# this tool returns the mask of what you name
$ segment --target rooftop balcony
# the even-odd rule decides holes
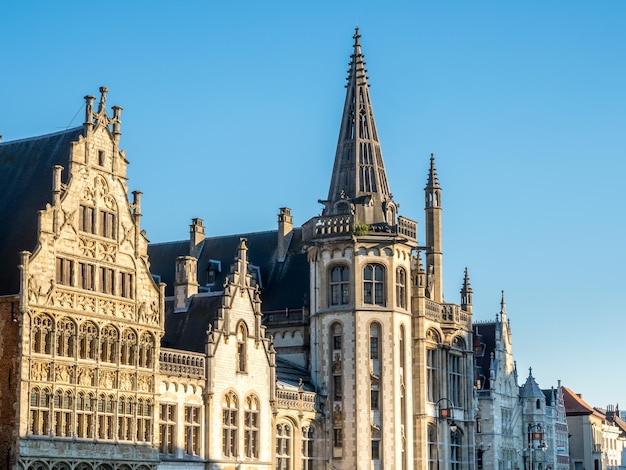
[[[459,305],[447,303],[443,304],[439,304],[426,299],[425,304],[425,316],[430,319],[445,324],[455,324],[470,329],[472,328],[471,319],[471,315],[461,309]]]
[[[350,214],[344,215],[320,216],[312,218],[303,225],[303,240],[307,241],[315,239],[342,238],[342,237],[349,238],[356,234],[354,216]],[[390,226],[384,223],[370,225],[365,233],[358,233],[358,235],[381,234],[387,234],[396,235],[405,238],[413,243],[417,243],[417,222],[399,215],[396,225]]]
[[[159,369],[162,374],[173,376],[180,376],[203,379],[206,378],[205,369],[205,357],[203,354],[177,350],[174,349],[160,348],[160,358]]]

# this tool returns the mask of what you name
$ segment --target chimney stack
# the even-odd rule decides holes
[[[179,256],[176,260],[176,266],[174,290],[174,311],[186,311],[189,298],[198,293],[197,270],[197,259],[190,256]]]
[[[277,256],[279,263],[284,261],[290,244],[293,231],[293,220],[291,215],[290,208],[282,207],[278,216],[278,241]]]
[[[203,219],[199,218],[193,218],[190,227],[190,247],[189,251],[190,255],[198,259],[200,255],[202,244],[205,238],[205,228],[203,225]]]

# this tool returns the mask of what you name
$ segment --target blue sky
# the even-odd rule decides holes
[[[373,104],[390,185],[401,214],[417,220],[423,229],[423,194],[430,152],[434,153],[443,191],[445,300],[458,303],[464,267],[468,267],[474,293],[474,320],[491,320],[499,310],[500,292],[504,289],[513,333],[514,351],[522,384],[531,365],[541,388],[556,385],[559,378],[592,405],[626,404],[626,379],[620,346],[626,326],[626,310],[623,299],[626,283],[625,217],[626,41],[626,1],[610,0],[601,2],[541,1],[342,2],[112,1],[104,3],[6,0],[1,6],[0,132],[4,141],[57,131],[84,121],[83,95],[98,95],[98,86],[109,86],[108,105],[122,105],[122,144],[129,160],[129,190],[143,190],[143,226],[154,243],[186,238],[191,217],[203,217],[209,236],[275,229],[278,207],[289,206],[298,226],[322,210],[317,201],[327,196],[345,90],[344,86],[355,24],[360,27]]]

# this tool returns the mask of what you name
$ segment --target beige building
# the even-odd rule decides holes
[[[466,271],[459,305],[443,300],[442,192],[432,155],[425,188],[425,242],[419,246],[417,223],[398,214],[385,169],[357,30],[354,36],[346,96],[330,188],[321,214],[294,228],[290,208],[280,208],[277,230],[206,238],[202,219],[192,219],[189,240],[150,245],[141,226],[141,192],[128,199],[125,152],[120,149],[120,107],[107,114],[107,89],[103,87],[96,110],[93,97],[87,96],[85,125],[59,133],[0,144],[0,183],[4,189],[0,203],[0,215],[6,226],[0,233],[0,381],[8,386],[0,388],[0,455],[6,456],[7,467],[23,470],[279,469],[351,469],[356,468],[435,469],[467,469],[475,466],[472,324],[472,291]]]

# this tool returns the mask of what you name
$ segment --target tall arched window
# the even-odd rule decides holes
[[[396,273],[396,303],[397,307],[405,309],[407,308],[406,289],[406,271],[402,268],[397,268]]]
[[[54,405],[55,423],[54,427],[56,436],[61,437],[71,437],[74,428],[73,426],[72,413],[74,408],[73,395],[71,391],[57,390],[54,397]]]
[[[285,422],[277,424],[276,431],[276,470],[289,470],[291,465],[292,453],[291,449],[292,441],[292,428],[290,424]]]
[[[82,323],[79,330],[78,349],[79,349],[78,356],[81,359],[96,359],[98,351],[98,332],[95,324],[89,321]]]
[[[30,401],[30,432],[35,435],[45,435],[49,433],[50,419],[50,391],[47,389],[40,389],[36,387],[31,390]]]
[[[330,330],[332,339],[330,358],[332,377],[332,381],[329,385],[331,389],[330,392],[330,396],[336,401],[342,400],[343,393],[342,380],[342,353],[343,333],[341,323],[334,323],[330,326]]]
[[[379,305],[380,306],[385,306],[384,292],[385,290],[385,275],[384,266],[377,264],[369,264],[365,266],[363,273],[363,281],[364,295],[363,302],[367,304]]]
[[[247,372],[247,342],[248,334],[246,325],[243,321],[238,324],[237,330],[237,372]]]
[[[84,392],[79,392],[76,401],[76,420],[77,438],[94,438],[94,397],[91,395]]]
[[[98,399],[98,437],[101,439],[113,439],[114,437],[115,426],[114,417],[115,412],[114,401],[114,397],[110,395],[101,394]]]
[[[463,385],[462,377],[461,356],[453,354],[450,354],[449,359],[449,397],[453,404],[457,406],[462,406],[462,383]]]
[[[140,398],[137,401],[137,441],[142,442],[151,442],[152,424],[152,400]]]
[[[429,424],[427,429],[428,447],[428,470],[436,470],[438,466],[437,463],[438,458],[437,453],[437,445],[436,430],[434,425]]]
[[[151,334],[147,332],[143,332],[140,337],[139,348],[139,367],[150,368],[154,365],[154,338]]]
[[[237,444],[238,440],[238,399],[234,392],[231,391],[224,395],[222,402],[222,410],[223,414],[222,419],[222,430],[223,428],[222,439],[223,455],[226,457],[236,457],[238,454]]]
[[[74,322],[68,318],[61,318],[56,325],[56,355],[66,357],[74,357],[75,353],[76,330],[76,326]]]
[[[100,358],[102,362],[117,363],[117,350],[119,339],[118,331],[114,327],[109,325],[102,328],[100,339]]]
[[[33,321],[32,346],[33,352],[43,354],[51,354],[52,350],[52,324],[53,326],[52,318],[47,315],[43,314],[35,317]]]
[[[315,450],[316,428],[311,424],[302,428],[302,470],[314,470],[315,466],[315,459],[316,455]]]
[[[350,303],[349,274],[349,267],[341,265],[343,266],[336,266],[331,269],[330,276],[330,305],[345,305]]]
[[[455,430],[457,431],[452,432],[450,438],[450,456],[451,470],[461,470],[462,456],[461,452],[462,446],[462,436],[460,430]]]
[[[132,398],[123,396],[118,398],[118,440],[133,440],[132,426],[134,413],[134,406]]]
[[[253,395],[250,395],[246,397],[244,404],[244,453],[246,458],[251,459],[258,459],[259,453],[259,401],[257,397]]]
[[[133,330],[129,329],[124,329],[122,336],[120,356],[120,363],[126,365],[135,365],[136,363],[137,339],[137,335]]]

